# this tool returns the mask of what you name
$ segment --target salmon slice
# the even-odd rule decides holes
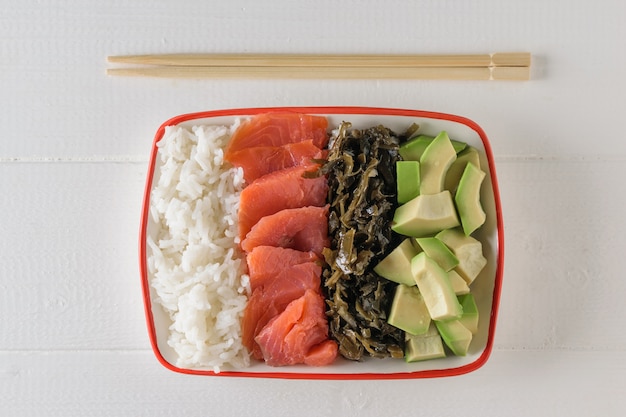
[[[325,117],[288,112],[271,112],[257,115],[243,122],[232,135],[225,153],[225,157],[228,162],[234,153],[243,149],[264,146],[276,147],[307,140],[311,140],[316,147],[321,149],[326,147],[329,139],[327,132],[328,122]]]
[[[308,168],[300,166],[273,172],[264,176],[245,187],[240,194],[239,217],[239,232],[241,240],[245,238],[252,227],[262,218],[288,208],[295,208],[307,206],[316,206],[320,207],[325,205],[328,189],[326,177],[307,178],[303,177]]]
[[[338,354],[338,344],[333,340],[328,339],[314,346],[309,350],[305,356],[304,360],[304,364],[311,366],[320,366],[329,365],[334,362]]]
[[[266,324],[274,317],[283,311],[287,304],[283,306],[277,304],[264,295],[263,289],[258,289],[252,293],[247,303],[242,320],[242,343],[248,350],[254,359],[262,360],[263,356],[260,348],[256,342],[255,337]]]
[[[253,291],[257,288],[265,285],[276,277],[286,273],[295,273],[290,269],[295,266],[304,264],[310,268],[314,268],[321,276],[321,268],[320,259],[314,252],[308,251],[300,251],[288,248],[265,246],[257,246],[247,254],[246,259],[250,280],[251,290]]]
[[[242,320],[242,336],[244,346],[258,359],[262,359],[260,349],[256,344],[254,338],[270,320],[279,314],[293,301],[301,297],[309,290],[319,292],[321,284],[321,268],[317,263],[310,262],[302,264],[295,265],[286,273],[281,274],[270,280],[264,285],[257,287],[252,293],[247,303]]]
[[[271,366],[283,366],[304,363],[305,359],[313,347],[328,339],[328,325],[325,315],[325,303],[323,298],[319,293],[308,289],[303,296],[290,303],[282,313],[272,319],[259,333],[255,338],[260,348],[266,363]],[[316,357],[314,350],[312,357]]]
[[[272,172],[296,166],[310,166],[318,164],[314,161],[327,158],[328,151],[321,149],[314,145],[312,140],[308,140],[296,143],[292,143],[277,147],[269,146],[261,146],[243,149],[233,153],[228,160],[233,166],[243,168],[244,178],[248,185],[257,179]]]
[[[258,246],[273,246],[294,249],[300,251],[310,251],[321,257],[323,249],[331,244],[328,235],[328,217],[329,205],[322,207],[315,207],[311,206],[282,210],[274,214],[263,217],[253,227],[241,243],[241,248],[248,253]]]

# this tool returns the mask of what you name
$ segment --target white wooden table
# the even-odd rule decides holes
[[[0,12],[0,269],[0,415],[9,416],[303,415],[558,416],[619,416],[626,407],[626,280],[624,264],[626,244],[625,187],[626,3],[620,0],[590,1],[356,1],[152,1],[4,0]],[[225,108],[285,105],[352,105],[412,108],[459,114],[474,120],[486,130],[495,152],[505,220],[505,274],[494,352],[484,367],[465,376],[441,379],[389,381],[296,381],[184,376],[167,371],[154,358],[147,338],[140,287],[137,244],[141,202],[150,145],[155,129],[166,119],[182,113]],[[531,82],[246,80],[231,81],[106,78],[106,55],[177,52],[373,53],[477,53],[526,50],[534,53]]]

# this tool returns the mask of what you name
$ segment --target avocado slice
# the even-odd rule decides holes
[[[470,293],[469,287],[463,278],[454,270],[449,270],[448,274],[452,287],[454,291],[457,296]]]
[[[478,330],[479,314],[475,299],[473,294],[469,293],[462,295],[458,296],[459,303],[460,303],[463,309],[463,315],[459,320],[472,334],[476,334]]]
[[[420,168],[421,172],[420,179],[420,194],[437,194],[444,190],[444,182],[448,169],[456,159],[456,153],[446,131],[441,131],[426,148],[420,158]]]
[[[396,164],[397,188],[397,199],[399,204],[403,204],[409,201],[419,195],[420,181],[420,165],[418,161],[397,161]]]
[[[455,193],[462,175],[467,163],[471,163],[480,169],[480,157],[476,148],[468,146],[463,151],[457,154],[457,158],[448,169],[444,183],[444,188],[454,194]]]
[[[454,268],[469,286],[473,282],[488,262],[483,254],[481,242],[470,236],[467,236],[459,227],[443,230],[435,236],[448,246],[459,260],[459,264]]]
[[[433,136],[423,135],[418,135],[411,138],[406,142],[400,145],[399,152],[404,160],[408,160],[419,161],[424,151],[431,142],[435,139]],[[457,154],[464,150],[467,147],[466,143],[454,140],[450,140]]]
[[[426,148],[432,141],[435,137],[424,135],[419,135],[412,138],[406,142],[400,145],[399,150],[399,154],[402,156],[403,160],[409,161],[419,161],[421,156]]]
[[[422,334],[427,331],[431,322],[431,318],[422,295],[416,286],[408,286],[400,283],[396,288],[394,296],[387,321],[389,324],[402,330],[409,334]]]
[[[417,335],[413,335],[406,333],[405,342],[405,362],[414,362],[438,358],[444,357],[446,356],[441,337],[433,321],[431,322],[429,328],[425,333]]]
[[[467,164],[459,183],[455,197],[456,206],[460,217],[462,226],[465,234],[469,235],[483,225],[486,219],[486,215],[482,207],[480,200],[480,189],[482,182],[486,174],[471,162]]]
[[[424,238],[416,238],[415,240],[417,244],[427,255],[433,259],[447,272],[451,270],[459,264],[459,261],[449,248],[441,241],[434,237],[426,237]]]
[[[394,282],[411,286],[415,285],[411,269],[411,259],[419,252],[412,244],[411,239],[405,239],[391,252],[374,267],[374,272],[383,277]]]
[[[435,324],[444,342],[456,356],[465,356],[467,353],[473,336],[470,330],[469,330],[458,320],[452,320],[448,321],[436,321]]]
[[[430,315],[433,320],[448,320],[462,317],[462,308],[453,289],[449,280],[448,273],[439,266],[436,261],[429,257],[425,252],[421,252],[413,258],[411,263],[412,267],[413,276],[419,290],[422,295],[427,308]]]
[[[460,223],[455,206],[449,191],[445,190],[437,194],[425,195],[420,195],[406,203],[398,207],[395,211],[391,228],[397,233],[407,236],[420,237],[424,237],[448,228],[453,228],[460,225]]]

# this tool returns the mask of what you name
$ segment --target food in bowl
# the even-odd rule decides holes
[[[228,126],[202,126],[190,130],[175,126],[167,127],[162,138],[157,144],[159,163],[158,175],[150,194],[149,212],[154,232],[145,238],[150,252],[147,261],[151,286],[154,291],[154,300],[167,314],[172,324],[168,326],[167,344],[177,353],[176,365],[182,367],[205,367],[217,372],[226,364],[238,369],[249,365],[249,358],[242,344],[240,326],[241,316],[246,306],[248,286],[245,262],[238,249],[239,242],[237,219],[239,199],[244,183],[242,170],[225,165],[223,150],[237,125]]]
[[[415,122],[425,115],[418,112],[395,120],[392,114],[371,117],[357,113],[340,121],[332,115],[274,109],[227,117],[229,123],[180,123],[164,128],[153,155],[161,159],[154,172],[155,187],[147,186],[152,222],[147,233],[146,299],[154,332],[155,350],[160,354],[166,336],[169,366],[179,371],[268,375],[275,366],[282,375],[371,375],[371,358],[385,358],[405,365],[390,365],[383,375],[425,375],[438,367],[404,364],[442,356],[474,354],[468,348],[478,330],[479,312],[497,307],[495,263],[485,271],[490,282],[475,295],[458,264],[440,266],[435,244],[448,249],[448,258],[456,259],[458,250],[482,256],[482,234],[497,231],[498,219],[487,215],[480,222],[482,178],[493,171],[488,159],[485,170],[466,181],[464,201],[474,214],[457,215],[457,185],[445,186],[446,175],[457,158],[458,135],[452,141],[443,130],[423,132]],[[415,231],[414,220],[402,221],[402,207],[410,207],[416,199],[444,193],[453,205],[453,223],[439,223],[425,231]],[[404,262],[418,280],[399,282],[383,266],[407,241],[413,255]],[[482,331],[475,344],[482,344],[493,331],[493,321],[482,317]],[[418,325],[406,322],[415,299],[423,314]],[[477,241],[481,247],[451,245],[457,233]],[[156,303],[168,313],[159,315],[170,326],[156,329]],[[494,190],[487,190],[486,213],[494,215]],[[410,157],[407,148],[415,154],[418,140],[425,143],[425,157]],[[487,238],[487,257],[493,261],[493,247]],[[404,177],[411,172],[423,175],[414,182]],[[446,242],[442,233],[448,229],[455,233]],[[419,352],[438,345],[437,354]],[[257,132],[269,142],[253,142]],[[477,154],[485,149],[464,143]],[[485,256],[483,268],[477,268],[475,279],[488,263]],[[303,372],[299,364],[314,365]],[[478,230],[478,240],[469,236]],[[483,351],[489,350],[489,336]]]

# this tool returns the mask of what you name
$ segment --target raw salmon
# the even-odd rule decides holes
[[[273,172],[258,179],[244,188],[240,194],[239,219],[239,232],[241,240],[245,238],[252,227],[263,217],[276,213],[281,210],[289,208],[295,208],[307,206],[325,206],[328,189],[326,177],[308,178],[302,177],[308,169],[300,166]]]
[[[337,343],[328,339],[328,324],[325,314],[325,302],[321,294],[322,250],[330,245],[328,234],[328,206],[326,202],[328,186],[326,177],[308,178],[306,173],[315,171],[319,166],[319,161],[328,157],[328,123],[325,117],[283,112],[260,114],[242,123],[233,135],[225,152],[225,159],[243,169],[246,186],[240,195],[238,212],[241,247],[245,252],[252,293],[248,301],[242,321],[243,343],[254,357],[274,366],[302,363],[316,366],[331,363],[337,355]]]
[[[270,299],[270,297],[266,296],[264,290],[261,288],[254,291],[248,300],[242,320],[242,343],[248,350],[252,356],[257,359],[262,360],[263,356],[259,346],[255,340],[256,336],[269,321],[283,311],[288,304],[282,305],[277,305],[277,302]]]
[[[261,146],[281,146],[290,143],[312,140],[314,145],[321,149],[326,147],[329,139],[327,132],[328,122],[325,117],[288,112],[271,112],[257,115],[243,122],[232,135],[225,153],[225,157],[228,162],[234,153],[243,149]]]
[[[282,210],[262,218],[254,225],[241,244],[241,248],[248,253],[258,246],[273,246],[294,249],[300,251],[311,251],[321,257],[323,248],[331,246],[328,235],[328,219],[329,205],[322,207],[311,206]]]
[[[336,358],[338,354],[338,344],[333,340],[328,339],[314,346],[309,350],[305,356],[304,360],[304,364],[311,366],[322,366],[331,364]]]
[[[316,271],[318,268],[321,276],[321,268],[320,259],[314,252],[308,251],[305,252],[287,248],[267,246],[257,246],[250,251],[246,256],[246,260],[248,267],[248,274],[250,278],[250,283],[252,291],[261,286],[265,285],[270,281],[282,274],[289,273],[292,267],[304,264],[312,268],[317,264]]]
[[[277,147],[271,146],[261,146],[242,149],[231,154],[229,160],[234,166],[243,168],[244,178],[248,185],[258,178],[268,174],[272,172],[296,166],[308,166],[317,164],[316,160],[321,160],[327,157],[328,151],[321,149],[314,145],[312,140],[302,141],[303,142],[292,143]]]
[[[283,366],[304,363],[305,359],[313,347],[328,339],[328,325],[325,315],[325,303],[323,298],[319,293],[312,290],[307,290],[304,295],[289,304],[284,311],[270,321],[255,338],[261,350],[266,363],[271,366]],[[315,350],[312,355],[313,359],[317,356]]]
[[[282,312],[292,301],[301,297],[309,290],[319,292],[321,284],[321,268],[317,263],[309,262],[293,266],[288,272],[280,274],[254,289],[247,303],[242,322],[243,343],[257,360],[262,358],[260,350],[254,341],[254,337],[260,332],[269,321]]]

